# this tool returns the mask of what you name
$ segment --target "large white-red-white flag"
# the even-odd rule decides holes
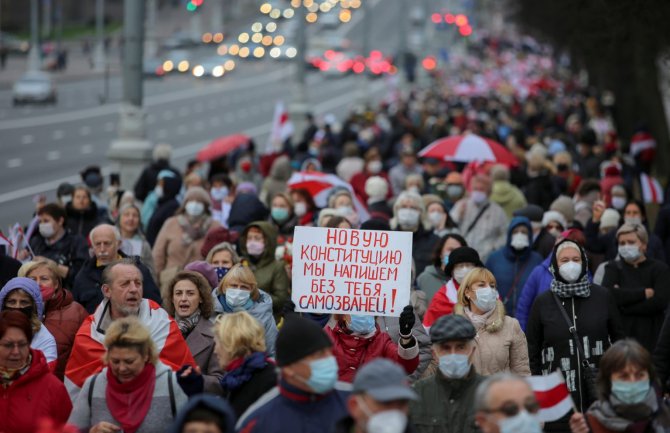
[[[642,193],[643,200],[645,204],[655,203],[656,204],[662,204],[664,201],[664,192],[662,187],[659,181],[655,178],[651,176],[641,172],[640,177],[640,181]]]
[[[273,118],[272,129],[265,149],[264,154],[270,154],[282,151],[284,142],[294,134],[294,128],[289,116],[287,109],[282,101],[277,101]]]
[[[560,370],[545,376],[532,376],[527,378],[535,394],[537,400],[540,406],[540,410],[536,418],[543,422],[548,422],[558,420],[571,410],[574,406],[573,400],[562,375]]]

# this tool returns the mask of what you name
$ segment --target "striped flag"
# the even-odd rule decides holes
[[[6,251],[9,251],[10,248],[13,247],[13,243],[6,237],[4,235],[0,230],[0,246],[4,246],[7,247]]]
[[[540,405],[540,410],[536,418],[543,422],[548,422],[558,420],[571,410],[575,406],[561,372],[557,370],[555,372],[545,376],[532,376],[527,378],[535,394],[537,400]]]
[[[264,154],[270,154],[281,151],[286,140],[292,136],[294,132],[294,128],[289,116],[287,109],[282,101],[277,101],[273,118],[272,128]]]
[[[642,193],[642,197],[645,204],[649,204],[651,203],[658,204],[662,204],[664,200],[663,194],[663,189],[657,179],[644,173],[640,173],[640,181]]]

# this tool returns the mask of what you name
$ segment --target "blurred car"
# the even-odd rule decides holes
[[[178,72],[184,73],[190,70],[191,63],[190,60],[191,55],[188,51],[179,49],[180,50],[171,50],[166,53],[162,66],[165,73]]]
[[[21,39],[16,36],[6,32],[0,32],[0,47],[5,47],[9,53],[16,54],[27,54],[30,48],[30,44],[29,41]]]
[[[197,78],[210,77],[218,78],[232,71],[236,66],[235,61],[231,56],[227,55],[222,56],[219,55],[206,58],[201,61],[196,63],[192,70],[192,75]]]
[[[188,32],[181,31],[174,33],[165,40],[162,45],[164,49],[172,50],[176,49],[193,47],[199,45],[200,39],[196,38]]]
[[[57,100],[56,88],[51,77],[48,73],[40,71],[30,71],[25,74],[14,84],[12,93],[13,101],[13,105],[17,105],[25,103],[48,103],[55,104]]]
[[[144,59],[143,64],[143,76],[147,78],[162,78],[165,74],[163,67],[163,61],[158,58],[151,58],[147,59]]]
[[[327,77],[339,77],[344,76],[352,72],[355,62],[356,56],[353,52],[328,49],[322,55],[313,57],[309,59],[309,62],[313,68],[320,71]]]

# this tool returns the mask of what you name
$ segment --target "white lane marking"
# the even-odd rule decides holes
[[[21,166],[22,164],[22,159],[20,158],[14,158],[7,160],[7,164],[6,162],[8,168],[16,168]]]
[[[54,161],[60,159],[61,154],[60,151],[49,151],[47,154],[47,160],[50,161]]]
[[[59,140],[63,139],[64,135],[64,131],[60,130],[56,130],[52,132],[52,139],[55,140]]]
[[[89,144],[85,145],[84,144],[81,148],[81,153],[84,154],[89,154],[93,152],[93,146]]]
[[[89,126],[85,125],[86,126],[82,126],[79,131],[81,136],[86,136],[90,134],[91,130],[91,129]]]
[[[32,144],[34,141],[34,136],[29,134],[25,134],[27,135],[23,135],[21,139],[21,143],[25,145]]]

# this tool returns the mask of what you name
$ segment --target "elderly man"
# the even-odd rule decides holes
[[[92,229],[89,235],[89,239],[95,255],[86,261],[75,278],[72,290],[75,300],[85,307],[88,312],[92,313],[104,298],[101,289],[101,279],[104,267],[113,261],[129,257],[120,250],[122,239],[117,227],[107,224],[101,224]],[[160,304],[162,302],[160,292],[153,279],[150,270],[141,262],[138,256],[132,257],[142,274],[143,280],[143,291],[146,298],[153,300]]]
[[[196,365],[194,360],[176,322],[154,301],[143,299],[143,276],[135,261],[129,258],[125,258],[107,265],[102,274],[102,291],[104,299],[92,314],[83,322],[76,335],[72,351],[65,371],[65,382],[73,402],[86,378],[102,370],[103,366],[102,358],[105,352],[103,344],[106,330],[113,321],[119,318],[135,315],[150,331],[161,361],[176,370],[187,364]]]
[[[421,400],[409,404],[413,423],[418,433],[428,433],[438,431],[468,433],[479,432],[475,422],[475,413],[473,407],[475,391],[483,379],[474,369],[471,359],[475,349],[476,330],[468,319],[460,315],[447,315],[439,318],[429,330],[434,354],[439,361],[439,370],[433,375],[415,383],[414,388]]]
[[[482,261],[486,262],[492,252],[504,246],[506,242],[506,233],[508,225],[508,219],[503,209],[497,204],[489,200],[491,192],[491,181],[486,175],[477,175],[471,180],[469,195],[456,202],[449,215],[459,226],[461,233],[466,240],[468,245],[476,249],[479,253]]]
[[[647,257],[648,237],[647,231],[643,225],[637,224],[625,223],[617,230],[616,235],[620,260],[612,260],[606,265],[602,285],[609,288],[619,309],[626,336],[634,338],[644,346],[648,351],[653,352],[664,320],[664,314],[670,298],[670,289],[667,285],[670,280],[670,270],[666,264],[658,260]]]
[[[478,387],[475,396],[476,423],[483,433],[542,433],[541,424],[534,415],[539,411],[540,407],[530,386],[523,378],[509,373],[498,373],[485,379]]]

